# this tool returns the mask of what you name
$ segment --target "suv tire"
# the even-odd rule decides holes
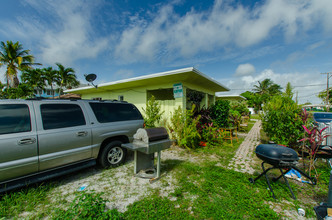
[[[122,142],[120,141],[111,141],[113,142],[109,142],[101,151],[98,160],[101,166],[105,168],[110,167],[116,167],[123,163],[125,161],[127,150],[121,147]]]

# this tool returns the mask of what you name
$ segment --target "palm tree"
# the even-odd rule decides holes
[[[51,86],[51,92],[54,99],[54,91],[53,84],[55,83],[59,84],[60,83],[59,78],[58,71],[52,69],[54,68],[51,67],[47,67],[49,68],[44,68],[43,71],[44,78],[47,83],[47,85]]]
[[[280,85],[276,84],[270,79],[267,78],[260,82],[259,80],[258,83],[260,85],[254,85],[254,87],[253,91],[261,95],[265,95],[263,94],[270,95],[274,95],[281,94],[281,89],[282,89]]]
[[[254,85],[253,91],[256,92],[253,94],[256,94],[255,99],[255,105],[256,105],[258,110],[260,110],[262,104],[267,102],[272,96],[279,95],[282,93],[281,90],[282,89],[280,85],[276,84],[270,79],[267,78],[260,82],[261,81],[258,81],[258,85]]]
[[[58,84],[59,86],[59,98],[63,91],[63,87],[69,88],[70,87],[75,87],[79,85],[79,82],[76,77],[74,69],[70,68],[65,68],[62,64],[58,63],[55,64],[58,66],[57,74],[58,72],[59,80]]]
[[[17,75],[18,70],[20,71],[28,69],[31,69],[32,65],[36,64],[39,65],[41,64],[34,63],[34,56],[33,56],[29,54],[30,50],[23,50],[23,46],[19,42],[13,43],[12,41],[8,41],[5,43],[1,40],[0,47],[0,67],[4,65],[7,65],[7,69],[5,75],[7,82],[7,88],[9,88],[10,84],[10,82],[12,87],[17,87],[19,83],[19,81]]]
[[[30,88],[36,88],[40,90],[43,90],[46,84],[45,83],[44,75],[43,74],[43,70],[41,69],[29,69],[23,71],[21,76],[22,82],[26,83],[32,87]]]
[[[292,99],[294,94],[293,89],[293,88],[290,83],[289,81],[286,86],[285,93],[284,92],[285,96],[286,96]]]

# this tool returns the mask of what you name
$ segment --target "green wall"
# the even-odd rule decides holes
[[[114,90],[108,90],[101,88],[96,88],[101,92],[86,94],[82,94],[82,99],[102,98],[103,100],[108,99],[110,100],[115,99],[117,100],[120,95],[124,98],[123,100],[134,104],[139,109],[142,114],[144,114],[143,108],[145,108],[148,95],[148,91],[152,90],[167,89],[173,88],[173,84],[182,82],[173,82],[175,83],[157,84],[145,87],[135,87],[126,89]],[[163,117],[169,117],[174,110],[180,105],[182,109],[186,109],[186,90],[187,88],[201,92],[205,93],[205,96],[201,103],[201,106],[204,105],[206,106],[212,102],[214,103],[215,97],[215,93],[207,88],[200,87],[199,85],[190,84],[186,83],[182,83],[184,96],[181,98],[177,98],[170,100],[157,100],[160,102],[162,111],[164,111]]]

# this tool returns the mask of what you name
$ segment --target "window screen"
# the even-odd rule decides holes
[[[120,121],[133,120],[141,120],[142,118],[141,114],[140,113],[135,106],[131,104],[115,103],[90,103],[90,105],[98,121],[98,122],[103,123]]]
[[[41,113],[43,126],[44,130],[71,127],[85,125],[86,123],[82,110],[79,105],[73,104],[42,104],[41,107]]]
[[[5,105],[0,105],[0,135],[3,134],[17,133],[22,132],[26,132],[31,131],[31,123],[29,109],[27,105],[25,104],[3,104]]]

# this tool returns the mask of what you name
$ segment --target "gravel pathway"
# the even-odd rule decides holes
[[[254,173],[254,169],[252,168],[251,164],[253,160],[253,153],[255,148],[260,142],[260,136],[261,122],[262,121],[258,120],[249,132],[245,139],[239,147],[233,159],[229,162],[229,167],[234,169],[234,170],[239,172],[252,174]]]

